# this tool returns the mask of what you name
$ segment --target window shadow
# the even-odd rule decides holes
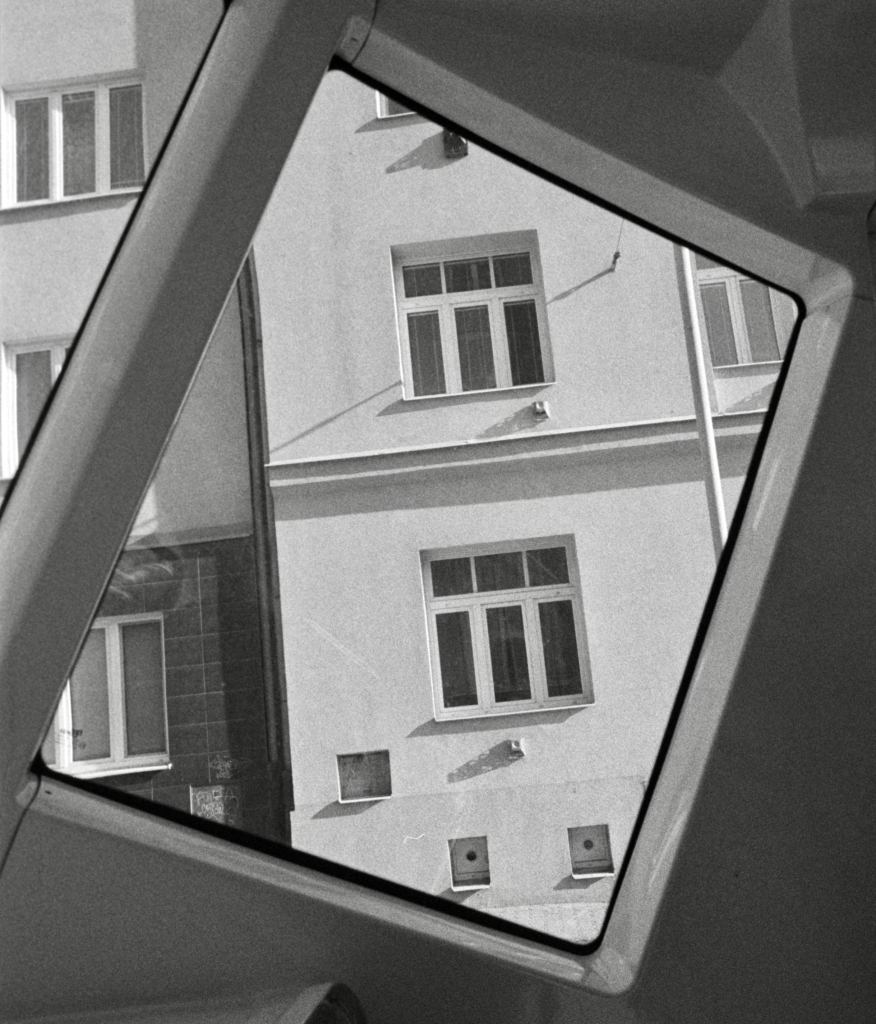
[[[412,151],[390,165],[386,169],[386,173],[390,174],[419,167],[424,170],[438,169],[455,162],[444,155],[443,134],[440,130],[434,135],[430,136]]]

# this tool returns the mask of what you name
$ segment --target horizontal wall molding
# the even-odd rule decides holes
[[[637,422],[591,428],[577,428],[506,437],[483,439],[341,455],[309,457],[303,459],[269,463],[266,467],[272,488],[309,487],[316,485],[361,482],[385,483],[390,478],[412,478],[437,469],[448,470],[514,466],[546,460],[628,453],[633,456],[649,448],[672,448],[699,450],[696,422],[692,416],[671,419]],[[719,449],[740,441],[753,444],[763,424],[762,411],[715,415],[713,419]]]

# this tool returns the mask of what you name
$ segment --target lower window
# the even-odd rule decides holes
[[[85,642],[61,699],[53,724],[43,747],[43,758],[47,765],[70,774],[91,777],[161,767],[169,764],[167,734],[163,636],[163,622],[160,614],[142,614],[96,620]]]
[[[576,580],[573,541],[569,539],[545,539],[424,554],[424,582],[428,607],[433,685],[437,719],[541,710],[593,702],[580,593]]]

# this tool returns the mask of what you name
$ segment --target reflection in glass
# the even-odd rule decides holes
[[[96,191],[95,138],[95,92],[81,92],[62,95],[64,195],[70,196]]]
[[[488,308],[484,306],[457,308],[455,314],[460,369],[463,391],[481,390],[496,387],[496,382]]]
[[[528,700],[531,696],[529,673],[522,607],[518,605],[504,607],[488,608],[486,612],[494,694],[497,702]]]
[[[88,761],[110,756],[110,739],[108,677],[105,630],[95,628],[89,634],[70,679],[70,694],[72,715],[73,761]]]
[[[572,601],[558,601],[542,602],[538,604],[548,695],[552,697],[580,693],[582,688]]]
[[[439,613],[436,617],[436,623],[444,703],[446,707],[459,707],[478,704],[472,645],[470,620],[468,611]]]
[[[17,185],[17,197],[19,202],[23,202],[48,198],[49,194],[49,136],[48,121],[49,117],[48,98],[38,98],[16,101],[15,106]]]

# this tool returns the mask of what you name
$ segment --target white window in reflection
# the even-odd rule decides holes
[[[2,478],[11,478],[14,474],[65,361],[69,339],[41,340],[24,344],[8,344],[3,347],[3,357],[0,366],[0,440],[2,444]]]
[[[49,766],[73,775],[92,777],[158,768],[168,765],[165,683],[162,616],[157,613],[98,619],[90,631],[62,697],[54,721],[43,748],[43,759]]]
[[[795,305],[789,297],[750,278],[701,255],[696,255],[696,264],[701,308],[713,366],[720,367],[780,361],[784,356],[787,343],[797,315]]]
[[[437,719],[532,711],[593,702],[580,593],[569,566],[574,566],[572,539],[527,542],[462,551],[434,552],[425,557],[424,568],[429,617],[434,697]]]
[[[138,82],[111,82],[79,86],[75,88],[7,93],[3,108],[3,205],[8,206],[73,198],[141,187],[145,181],[144,130],[142,85]]]
[[[492,390],[540,384],[553,379],[536,231],[530,231],[392,247],[406,396],[415,398]]]

